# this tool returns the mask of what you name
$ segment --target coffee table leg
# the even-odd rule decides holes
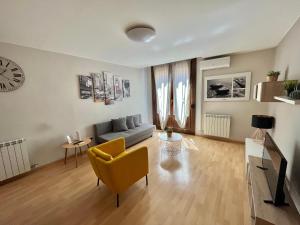
[[[82,155],[82,151],[81,147],[79,147],[80,151],[80,155]]]
[[[64,163],[66,166],[67,158],[67,153],[68,149],[66,147],[65,152],[65,156]]]
[[[77,160],[77,148],[75,146],[75,155],[76,165],[76,169],[78,165]]]

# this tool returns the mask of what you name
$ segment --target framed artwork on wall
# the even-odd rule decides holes
[[[121,77],[116,75],[114,75],[114,99],[117,101],[122,101],[123,99],[122,81]]]
[[[250,94],[251,80],[251,72],[243,72],[239,73],[213,76],[208,76],[204,78],[204,101],[249,101]]]
[[[115,100],[114,91],[114,77],[112,73],[110,72],[103,72],[104,81],[105,99],[105,104],[108,105],[114,104],[114,98]]]
[[[82,99],[87,99],[92,98],[93,94],[93,85],[92,78],[91,76],[83,75],[79,75],[79,81],[80,97]]]
[[[130,97],[130,81],[128,80],[124,80],[122,81],[123,91],[123,97],[126,98]]]
[[[94,97],[94,101],[97,102],[104,102],[105,100],[105,96],[104,81],[103,74],[101,73],[91,73],[91,76],[93,80],[93,85]]]

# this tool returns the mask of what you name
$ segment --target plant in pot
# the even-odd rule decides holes
[[[290,97],[290,95],[296,88],[297,90],[298,82],[297,80],[285,80],[284,83],[284,88],[287,92],[287,96]]]
[[[166,130],[167,135],[169,138],[172,137],[173,129],[171,127],[167,127]]]
[[[289,97],[291,97],[293,99],[299,100],[300,98],[300,83],[298,83],[295,88],[289,95]]]
[[[270,71],[267,75],[267,81],[277,81],[278,79],[279,74],[280,76],[280,71]]]

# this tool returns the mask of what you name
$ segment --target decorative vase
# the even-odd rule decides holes
[[[267,76],[267,81],[269,82],[273,82],[278,80],[278,76]]]
[[[171,138],[172,136],[173,131],[170,129],[169,130],[168,128],[167,133],[168,138]]]
[[[300,90],[296,90],[292,91],[289,95],[290,98],[298,100],[299,98],[300,100]]]
[[[289,97],[291,97],[291,93],[295,90],[286,90],[288,98]]]

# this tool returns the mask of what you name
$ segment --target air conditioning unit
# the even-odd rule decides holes
[[[226,57],[218,58],[206,60],[200,62],[200,69],[203,70],[207,70],[221,68],[226,68],[230,67],[230,56]]]

